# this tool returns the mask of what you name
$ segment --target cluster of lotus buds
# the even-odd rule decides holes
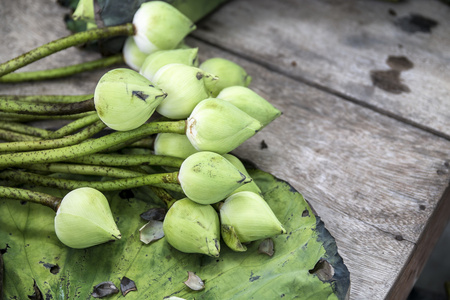
[[[136,35],[126,41],[124,52],[125,61],[132,69],[120,68],[109,71],[99,80],[94,93],[95,108],[101,120],[112,129],[119,131],[127,131],[135,129],[147,122],[155,111],[167,119],[187,121],[185,134],[173,133],[159,133],[154,144],[154,154],[184,158],[178,176],[179,183],[186,197],[175,202],[168,211],[164,219],[163,228],[166,241],[175,248],[185,253],[200,253],[212,256],[219,256],[221,237],[233,251],[246,251],[245,243],[285,233],[284,228],[263,198],[261,191],[238,158],[229,153],[279,116],[281,112],[262,97],[248,87],[252,79],[242,67],[232,61],[221,58],[211,58],[200,64],[197,57],[198,49],[184,46],[182,40],[196,27],[192,22],[169,4],[159,1],[143,3],[132,21],[136,28]],[[120,233],[114,221],[106,199],[99,191],[87,188],[72,191],[63,199],[56,216],[55,225],[57,235],[64,244],[74,248],[88,247],[111,240],[120,238]],[[73,224],[82,222],[82,230],[76,229]]]

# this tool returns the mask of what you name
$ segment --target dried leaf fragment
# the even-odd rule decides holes
[[[106,281],[99,284],[94,287],[93,292],[91,296],[95,298],[101,298],[110,295],[115,294],[119,292],[119,289],[115,286],[113,282],[109,281]]]
[[[163,221],[166,213],[167,213],[167,209],[163,208],[152,208],[147,211],[142,213],[140,216],[143,219],[147,221],[154,220]]]
[[[273,256],[274,254],[274,244],[272,239],[270,238],[265,238],[260,244],[258,250],[259,253],[265,254],[269,256]]]
[[[137,291],[137,289],[136,285],[134,281],[124,276],[121,281],[120,288],[122,292],[123,296],[125,296],[131,291]]]
[[[163,226],[163,221],[151,220],[149,222],[140,229],[140,239],[143,243],[148,244],[154,241],[161,239],[164,235]]]
[[[204,289],[205,287],[204,283],[201,278],[194,273],[195,272],[188,271],[188,279],[184,282],[186,286],[187,286],[191,289],[196,291]]]

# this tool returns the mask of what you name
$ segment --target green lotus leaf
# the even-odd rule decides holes
[[[66,247],[57,239],[54,230],[54,212],[50,209],[40,205],[4,199],[0,199],[0,247],[4,263],[3,299],[24,299],[40,293],[43,299],[88,299],[92,293],[95,285],[111,280],[118,288],[124,276],[135,282],[138,291],[131,291],[126,295],[127,299],[162,299],[171,295],[186,299],[294,299],[345,299],[348,295],[350,283],[349,273],[337,251],[335,241],[301,195],[287,183],[259,170],[249,170],[250,175],[260,187],[263,196],[286,229],[288,233],[274,237],[274,256],[258,253],[259,241],[248,243],[246,252],[233,252],[223,242],[219,258],[204,255],[182,253],[170,246],[164,237],[147,245],[140,241],[139,230],[147,221],[140,218],[140,214],[153,207],[162,206],[162,202],[147,188],[132,189],[126,192],[106,193],[116,222],[122,234],[121,240],[80,250]],[[183,282],[187,280],[188,271],[193,272],[205,282],[205,289],[193,292]],[[41,190],[62,197],[68,191]],[[113,300],[124,296],[119,293],[107,297]]]

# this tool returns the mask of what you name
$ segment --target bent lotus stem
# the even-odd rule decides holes
[[[80,45],[92,41],[117,36],[129,36],[135,34],[134,24],[128,23],[122,25],[107,27],[79,32],[43,45],[32,50],[8,61],[4,63],[0,64],[0,76],[3,76],[40,59],[62,50],[66,49],[70,47]]]
[[[52,196],[44,193],[32,191],[24,189],[19,188],[9,187],[0,186],[0,198],[8,199],[12,199],[31,202],[41,204],[48,207],[52,208],[56,212],[62,199],[57,197]]]
[[[122,154],[93,154],[91,155],[85,156],[68,160],[71,162],[86,164],[89,164],[105,166],[119,166],[126,167],[142,165],[164,166],[180,168],[184,160],[185,159],[173,157],[160,155],[154,155],[144,154],[140,155],[134,154],[130,155]]]
[[[38,81],[59,78],[66,77],[80,73],[106,67],[124,62],[123,56],[121,54],[117,54],[112,56],[98,59],[96,60],[73,65],[58,68],[36,71],[15,73],[11,73],[0,77],[0,82],[5,83],[16,83],[28,81]]]

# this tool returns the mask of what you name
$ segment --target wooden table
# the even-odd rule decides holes
[[[251,87],[284,112],[282,116],[236,150],[237,155],[251,160],[263,170],[289,182],[307,198],[336,240],[339,251],[351,273],[350,299],[405,299],[413,285],[450,215],[449,183],[450,167],[450,7],[437,0],[418,0],[397,4],[381,1],[271,0],[236,0],[228,3],[198,24],[198,28],[187,41],[191,46],[200,46],[200,59],[217,56],[230,59],[242,65],[254,77]],[[5,61],[44,43],[68,34],[63,23],[63,15],[68,12],[50,0],[29,1],[16,0],[0,2],[1,38],[0,61]],[[71,78],[23,85],[5,84],[0,85],[0,94],[80,94],[91,93],[104,70],[75,76]],[[92,60],[99,55],[70,48],[22,70],[34,70]]]

